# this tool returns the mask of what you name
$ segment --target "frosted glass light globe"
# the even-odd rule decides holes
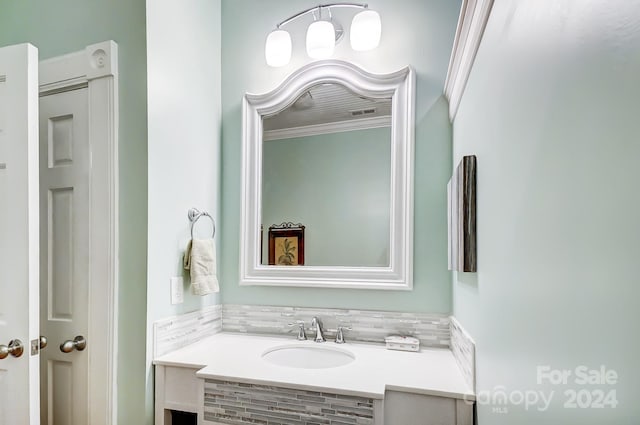
[[[307,53],[311,58],[318,59],[322,59],[327,58],[333,55],[335,44],[335,30],[333,24],[327,21],[314,21],[308,28],[306,38],[306,47]]]
[[[370,10],[366,10],[355,15],[352,21],[350,32],[350,41],[352,49],[358,51],[365,51],[375,49],[379,44],[381,36],[381,21],[380,16],[377,12]]]
[[[280,67],[289,63],[291,57],[292,47],[292,43],[290,35],[287,31],[277,29],[273,31],[268,35],[265,46],[265,57],[268,65],[274,67]]]

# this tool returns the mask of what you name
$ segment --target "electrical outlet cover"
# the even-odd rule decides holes
[[[180,304],[184,302],[184,282],[182,277],[171,277],[171,304],[173,305]]]

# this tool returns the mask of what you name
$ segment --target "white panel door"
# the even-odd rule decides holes
[[[40,190],[41,262],[40,307],[41,333],[48,338],[49,347],[41,352],[41,421],[43,425],[88,425],[88,353],[91,337],[88,332],[89,238],[89,182],[90,156],[88,144],[88,88],[74,90],[40,97]],[[77,337],[83,337],[87,341],[85,350],[81,345],[68,345],[69,352],[63,352],[60,346],[66,341],[73,341]]]
[[[25,44],[0,48],[0,346],[0,408],[0,425],[35,425],[39,423],[39,362],[37,347],[32,356],[30,348],[30,341],[38,342],[39,331],[38,306],[38,258],[39,254],[38,203],[38,53],[35,47]],[[24,345],[24,352],[18,357],[17,339]]]

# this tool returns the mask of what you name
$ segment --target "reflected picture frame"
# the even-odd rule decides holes
[[[268,228],[268,244],[269,248],[268,255],[268,265],[288,266],[304,265],[304,240],[305,226],[299,223],[295,224],[290,222],[286,222],[279,225],[273,225]]]

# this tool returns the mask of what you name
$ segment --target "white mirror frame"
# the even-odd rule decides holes
[[[413,285],[413,164],[415,109],[415,73],[410,67],[388,74],[372,74],[350,63],[336,60],[315,61],[292,73],[273,91],[263,94],[245,94],[243,103],[242,195],[240,249],[240,285],[316,287],[399,290],[411,290]],[[386,267],[290,266],[261,265],[260,261],[262,249],[259,230],[261,222],[263,131],[262,116],[274,114],[288,107],[301,95],[315,85],[324,83],[334,83],[343,85],[359,95],[374,98],[392,98],[391,153],[390,265]]]

